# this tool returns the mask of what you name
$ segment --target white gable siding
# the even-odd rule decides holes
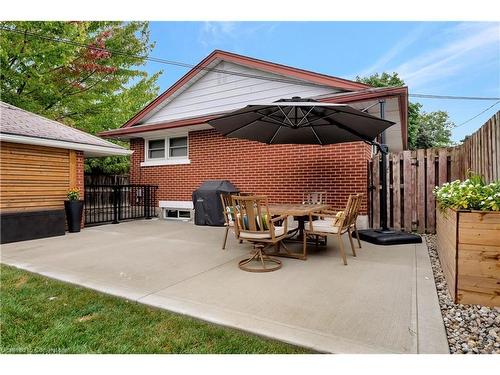
[[[396,98],[391,98],[386,100],[385,113],[385,119],[395,122],[395,124],[388,128],[385,133],[386,135],[386,142],[391,152],[398,152],[403,150],[403,147],[401,133],[401,122],[398,101]],[[350,106],[361,110],[370,106],[377,102],[373,100],[365,101],[353,103],[349,103]],[[380,116],[380,108],[377,104],[368,110],[368,113],[378,117]]]
[[[283,98],[291,98],[292,96],[311,97],[330,94],[341,91],[323,86],[316,86],[286,83],[273,81],[268,81],[256,78],[237,76],[209,71],[191,85],[186,85],[186,89],[169,101],[164,106],[142,121],[143,124],[157,123],[218,113],[237,109],[253,102],[277,100]],[[267,77],[291,79],[283,76],[246,67],[233,63],[222,61],[215,68],[241,73]]]

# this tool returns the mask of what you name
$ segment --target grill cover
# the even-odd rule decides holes
[[[230,181],[224,180],[210,180],[204,182],[199,188],[192,193],[193,204],[195,211],[195,224],[198,225],[223,226],[225,222],[222,205],[220,197],[220,193],[238,193],[239,191]]]

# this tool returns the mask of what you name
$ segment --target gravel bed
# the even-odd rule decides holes
[[[437,290],[440,307],[447,334],[450,351],[453,354],[468,354],[491,353],[500,354],[500,308],[496,307],[487,307],[479,305],[463,305],[454,303],[448,291],[446,282],[437,253],[436,235],[423,235],[427,243]]]

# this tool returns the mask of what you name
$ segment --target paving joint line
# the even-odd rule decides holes
[[[240,256],[235,256],[235,257],[223,263],[217,265],[208,269],[202,271],[194,275],[188,277],[184,279],[178,281],[172,284],[165,287],[160,288],[144,295],[138,298],[137,301],[141,300],[141,299],[156,293],[163,290],[166,290],[179,284],[199,276],[203,274],[223,266],[231,262],[232,262]]]

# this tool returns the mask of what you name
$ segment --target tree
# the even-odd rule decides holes
[[[408,144],[410,149],[438,147],[444,147],[452,144],[451,135],[451,130],[454,125],[449,119],[448,113],[444,111],[440,111],[427,113],[422,111],[422,104],[410,102],[408,108]],[[381,74],[376,73],[367,77],[356,76],[356,81],[364,83],[374,87],[400,87],[405,86],[405,82],[400,78],[396,72],[389,74],[385,72]]]
[[[451,130],[454,124],[449,121],[448,113],[444,111],[435,111],[430,113],[422,112],[419,117],[419,125],[414,136],[414,148],[445,147],[451,145]]]
[[[88,132],[94,134],[104,130],[117,128],[158,95],[159,88],[156,82],[161,72],[150,75],[144,69],[145,59],[155,45],[149,41],[149,22],[0,22],[1,26],[13,31],[1,31],[0,44],[0,85],[1,99],[11,104]],[[113,158],[108,160],[120,161],[117,165],[121,172],[128,170],[128,159]],[[100,161],[85,165],[87,170],[99,169]],[[53,39],[63,39],[70,42],[53,41]],[[106,164],[106,158],[101,162]]]

